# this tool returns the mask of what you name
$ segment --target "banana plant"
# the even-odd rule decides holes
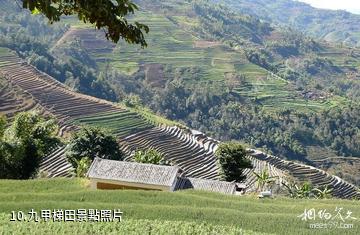
[[[317,199],[327,199],[332,197],[332,193],[333,189],[328,187],[328,185],[324,186],[326,187],[320,188],[314,188],[313,190],[315,193]]]
[[[294,182],[290,183],[288,183],[282,182],[282,185],[287,189],[288,193],[291,198],[297,198],[298,196],[299,188]]]
[[[299,197],[300,198],[309,198],[313,197],[313,189],[312,185],[308,182],[307,182],[303,183],[303,184],[298,191]]]
[[[253,172],[256,177],[257,186],[257,190],[263,191],[264,187],[270,185],[274,183],[277,178],[278,177],[271,177],[267,170],[263,170],[263,171],[259,173]]]
[[[310,198],[314,196],[313,189],[312,185],[310,183],[306,182],[299,186],[295,183],[294,182],[287,184],[284,182],[282,182],[282,184],[288,191],[289,196],[292,198]]]
[[[77,164],[76,172],[76,176],[79,177],[85,177],[88,170],[92,162],[90,158],[86,157],[84,157],[80,160],[75,160]]]

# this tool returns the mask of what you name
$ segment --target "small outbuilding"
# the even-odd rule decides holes
[[[188,189],[201,190],[215,192],[226,194],[241,194],[242,191],[247,187],[243,184],[239,184],[239,183],[214,180],[196,178],[186,177],[180,177],[178,180],[175,191],[176,190],[181,190]]]
[[[174,191],[178,179],[181,175],[181,169],[175,166],[166,166],[122,161],[106,160],[108,159],[95,158],[86,175],[90,178],[91,186],[92,188],[101,189],[138,189],[149,190],[170,191]]]

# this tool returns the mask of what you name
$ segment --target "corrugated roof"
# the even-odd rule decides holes
[[[211,180],[196,178],[179,178],[175,190],[189,189],[202,190],[217,192],[228,194],[234,194],[236,190],[236,183],[216,180]]]
[[[172,166],[164,166],[160,165],[146,164],[131,162],[110,160],[98,158],[95,158],[88,172],[88,178],[94,178],[101,179],[122,181],[134,183],[138,183],[155,185],[168,186],[172,186],[180,170],[178,167]]]

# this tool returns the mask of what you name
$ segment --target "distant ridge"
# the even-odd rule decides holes
[[[273,23],[291,27],[304,32],[311,36],[320,39],[325,39],[328,41],[338,43],[344,43],[353,46],[360,46],[360,35],[356,32],[360,32],[360,10],[354,10],[357,14],[342,10],[335,10],[315,8],[309,4],[300,1],[286,0],[212,0],[213,2],[222,3],[242,13],[253,15],[265,20],[274,22]]]

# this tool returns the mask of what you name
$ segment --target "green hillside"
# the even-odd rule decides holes
[[[345,160],[360,157],[359,121],[360,81],[360,49],[316,40],[292,28],[278,26],[248,12],[239,13],[231,4],[223,6],[199,0],[185,1],[174,0],[162,1],[138,0],[139,11],[130,17],[130,21],[138,20],[149,25],[151,32],[145,36],[149,45],[146,49],[120,42],[116,45],[106,41],[102,31],[95,31],[71,17],[65,17],[64,21],[49,27],[43,17],[30,15],[17,9],[13,2],[9,1],[3,7],[8,10],[0,12],[1,29],[0,45],[16,51],[23,59],[79,92],[116,102],[125,102],[132,100],[135,113],[146,108],[166,118],[203,132],[212,137],[222,141],[237,140],[282,158],[299,161],[328,169],[337,175],[346,175],[347,179],[356,185],[360,184],[360,174],[354,171],[357,165]],[[101,120],[95,115],[78,118],[77,123],[107,126],[115,133],[130,134],[133,128],[120,127],[116,125],[128,124],[119,113]],[[145,129],[148,124],[134,118],[134,128]],[[344,158],[344,166],[339,168],[333,160],[338,157]],[[159,117],[142,112],[147,117],[155,121]],[[317,162],[329,158],[329,162]],[[254,0],[253,10],[257,9]]]
[[[353,225],[353,229],[309,229],[309,221],[302,221],[299,216],[303,213],[305,209],[326,210],[335,216],[334,211],[336,206],[342,206],[346,212],[348,210],[353,212],[352,217],[360,217],[360,208],[358,202],[339,200],[300,200],[280,198],[260,200],[251,196],[226,196],[220,194],[196,191],[168,192],[140,191],[132,191],[120,190],[110,191],[92,190],[87,187],[88,180],[62,179],[41,180],[17,181],[4,180],[0,181],[0,199],[1,225],[0,229],[5,230],[5,235],[15,231],[22,232],[42,232],[54,229],[64,235],[68,231],[78,231],[80,235],[86,232],[117,233],[114,231],[132,231],[132,234],[146,233],[151,234],[168,234],[171,230],[176,234],[209,234],[208,232],[218,234],[337,234],[341,233],[354,234],[358,233],[359,220],[346,220]],[[26,213],[32,209],[39,211],[43,209],[80,209],[120,209],[123,213],[122,222],[115,225],[111,223],[78,223],[74,222],[58,223],[8,222],[11,211],[22,211]],[[245,233],[240,233],[242,228]]]
[[[226,86],[230,84],[238,94],[252,102],[254,101],[267,110],[272,111],[286,108],[306,111],[317,111],[349,103],[346,90],[334,92],[334,89],[319,89],[314,87],[326,87],[331,79],[331,88],[338,82],[342,82],[346,79],[358,86],[357,82],[349,80],[359,75],[354,69],[358,68],[360,61],[358,51],[353,52],[348,48],[340,48],[315,42],[302,35],[281,29],[271,28],[266,24],[260,22],[254,18],[233,13],[227,14],[230,9],[213,7],[200,1],[183,2],[172,0],[166,2],[156,1],[151,4],[147,1],[139,1],[140,10],[132,20],[147,23],[151,31],[147,36],[148,48],[142,49],[122,42],[118,45],[111,45],[102,38],[102,33],[95,33],[90,29],[76,27],[78,23],[74,20],[74,28],[61,40],[69,43],[77,38],[82,39],[82,45],[96,63],[97,69],[104,72],[115,70],[127,76],[137,77],[139,73],[144,73],[144,79],[152,87],[162,87],[175,77],[180,77],[189,88],[197,84],[211,83],[215,86]],[[56,49],[61,51],[67,44],[59,44]],[[303,92],[309,92],[315,94],[309,98]],[[217,31],[217,25],[224,25],[223,29]],[[206,18],[208,14],[213,14],[212,18]],[[95,36],[96,40],[89,40]],[[259,56],[258,60],[253,56]],[[311,66],[317,66],[314,70]]]

